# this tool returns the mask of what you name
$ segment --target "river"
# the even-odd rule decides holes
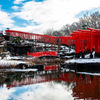
[[[99,71],[97,72],[93,71],[87,72],[78,72],[74,70],[66,69],[55,69],[51,70],[40,71],[20,72],[0,72],[0,100],[80,100],[78,99],[85,100],[94,100],[92,99],[99,100],[100,98],[100,75]]]

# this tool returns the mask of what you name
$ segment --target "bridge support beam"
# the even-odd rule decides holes
[[[90,56],[90,58],[93,58],[93,55],[91,51]]]

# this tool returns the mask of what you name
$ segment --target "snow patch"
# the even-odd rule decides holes
[[[100,63],[100,58],[94,58],[92,59],[72,59],[64,62],[67,63]]]

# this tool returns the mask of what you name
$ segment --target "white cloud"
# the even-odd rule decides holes
[[[37,84],[35,84],[29,87],[31,89],[27,91],[26,91],[23,93],[18,96],[20,97],[17,97],[17,100],[21,99],[22,100],[33,100],[35,97],[35,100],[73,100],[73,97],[71,96],[72,92],[72,90],[68,89],[67,85],[63,85],[58,83],[54,83],[52,82],[50,83],[51,82],[48,83],[38,84],[38,88],[34,88],[37,87]]]
[[[0,9],[0,26],[1,30],[3,28],[7,28],[10,27],[8,28],[12,27],[14,22],[10,16],[10,14],[2,11]]]
[[[32,22],[30,23],[36,22],[40,24],[37,26],[33,25],[32,27],[32,24],[25,27],[22,27],[22,29],[24,29],[25,32],[25,28],[27,31],[32,31],[37,33],[41,33],[50,28],[52,28],[56,30],[59,30],[63,25],[67,24],[71,24],[73,22],[79,20],[74,16],[76,15],[82,11],[89,10],[90,10],[96,7],[100,7],[100,0],[91,0],[93,1],[89,0],[46,0],[43,2],[39,2],[31,1],[24,3],[22,7],[20,12],[14,13],[15,15],[16,16],[25,20],[30,21]],[[22,1],[23,0],[19,1],[21,0],[16,0],[16,2]]]
[[[15,0],[14,3],[14,4],[18,4],[23,3],[21,2],[26,0]]]
[[[10,97],[13,93],[15,90],[13,89],[8,90],[8,89],[3,87],[3,88],[0,89],[0,100],[6,100],[10,99]]]
[[[18,10],[18,6],[12,6],[11,8],[14,10]]]

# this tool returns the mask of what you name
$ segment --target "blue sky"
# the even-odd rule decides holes
[[[0,3],[0,30],[4,30],[7,28],[11,28],[9,29],[24,31],[36,33],[43,33],[47,30],[53,28],[54,30],[58,30],[62,28],[64,25],[73,23],[74,22],[79,20],[79,18],[83,16],[86,12],[90,12],[92,13],[100,10],[100,0],[1,0]]]

